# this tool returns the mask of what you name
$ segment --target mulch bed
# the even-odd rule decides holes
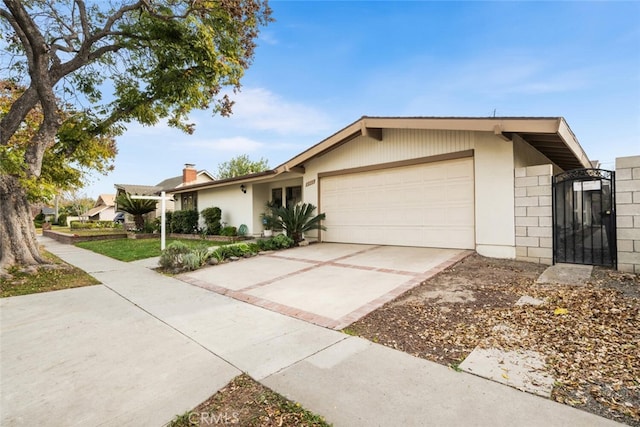
[[[455,367],[478,345],[509,350],[533,350],[544,354],[551,375],[557,380],[551,397],[557,401],[635,426],[640,426],[640,279],[638,275],[627,274],[596,267],[589,282],[580,286],[536,284],[535,280],[547,267],[531,263],[492,259],[473,255],[349,326],[348,331],[419,357]],[[523,294],[545,301],[542,305],[513,305]],[[519,340],[508,339],[500,331],[505,326],[519,332]]]

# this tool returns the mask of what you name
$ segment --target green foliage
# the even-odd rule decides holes
[[[46,218],[44,213],[40,212],[35,216],[34,221],[44,222],[45,218]]]
[[[154,200],[140,199],[134,198],[128,193],[120,193],[115,200],[118,210],[126,212],[134,216],[134,220],[137,230],[142,230],[145,224],[144,215],[155,210],[158,201]]]
[[[260,239],[256,241],[256,245],[257,245],[260,251],[266,251],[284,249],[294,246],[294,240],[284,235],[279,235],[266,239]]]
[[[261,221],[265,230],[272,230],[278,226],[278,216],[273,212],[277,208],[272,201],[267,203],[265,206],[265,210],[260,214]]]
[[[221,230],[221,217],[222,213],[220,208],[216,207],[212,207],[201,210],[201,215],[205,221],[206,229],[206,233],[212,235],[219,235]]]
[[[185,244],[179,241],[171,242],[162,253],[159,260],[159,265],[166,269],[170,269],[177,268],[181,266],[183,261],[183,256],[187,254],[191,251],[191,248]]]
[[[62,213],[58,215],[58,225],[65,226],[67,225],[67,215],[64,213]]]
[[[197,211],[193,210],[182,210],[180,211],[174,211],[171,217],[171,229],[173,233],[188,234],[192,234],[197,232],[198,228],[198,221],[199,215]]]
[[[248,232],[248,228],[246,224],[241,224],[237,231],[238,236],[246,236]]]
[[[3,51],[9,57],[3,74],[13,79],[0,81],[0,170],[19,179],[21,190],[32,200],[50,197],[55,190],[83,186],[87,171],[109,172],[116,154],[115,137],[123,131],[124,124],[134,121],[153,126],[166,117],[169,125],[191,133],[194,125],[188,122],[189,113],[195,109],[210,109],[225,116],[230,115],[233,102],[223,89],[227,86],[239,91],[241,78],[252,61],[260,28],[269,22],[271,11],[266,1],[257,0],[235,1],[176,0],[132,1],[5,0],[0,22]],[[101,98],[103,88],[108,88],[108,99]],[[16,85],[14,81],[26,82],[27,88]],[[68,105],[71,99],[78,105]]]
[[[140,232],[145,233],[154,233],[152,232],[156,231],[155,220],[151,221],[145,221],[143,226]]]
[[[113,229],[120,228],[120,225],[112,221],[108,221],[71,221],[70,226],[71,230],[99,229]]]
[[[274,214],[279,217],[278,223],[294,241],[296,243],[300,242],[303,238],[303,233],[312,230],[326,230],[326,227],[321,224],[321,221],[325,219],[325,214],[323,213],[313,216],[313,212],[316,208],[313,204],[302,203],[289,207],[280,207],[274,209]]]
[[[114,138],[119,132],[116,127],[106,128],[99,134],[94,133],[96,117],[87,111],[80,111],[67,104],[59,102],[61,125],[57,130],[54,143],[44,151],[40,174],[36,175],[29,172],[28,150],[43,120],[43,112],[39,106],[34,107],[23,119],[22,125],[5,144],[0,144],[0,171],[18,177],[28,196],[31,201],[51,199],[59,190],[65,190],[82,186],[86,180],[87,174],[93,171],[105,174],[113,169],[113,161],[117,153]],[[12,106],[27,89],[7,80],[0,80],[0,118],[8,113]]]
[[[237,228],[234,226],[226,226],[221,229],[220,234],[221,236],[225,236],[230,237],[237,236]]]
[[[256,246],[252,247],[245,243],[239,243],[235,244],[224,245],[219,247],[214,251],[211,255],[219,261],[233,257],[238,257],[238,258],[252,255],[257,253]]]
[[[165,214],[165,218],[166,224],[165,222],[166,232],[169,233],[173,233],[175,232],[173,226],[174,226],[173,221],[173,212],[168,210]],[[158,229],[160,228],[160,224],[158,224]]]
[[[251,161],[247,154],[237,156],[226,162],[221,163],[218,168],[217,179],[225,179],[232,178],[265,171],[269,169],[268,160],[261,157],[258,161]]]
[[[283,234],[280,234],[280,235],[272,237],[271,239],[274,243],[275,244],[277,249],[284,249],[292,247],[296,242],[291,238]]]
[[[191,247],[181,242],[177,241],[167,246],[160,257],[159,264],[164,268],[170,270],[175,270],[179,271],[184,270],[190,271],[195,270],[203,266],[207,261],[211,255],[207,247]]]

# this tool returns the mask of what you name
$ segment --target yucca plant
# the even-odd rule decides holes
[[[303,233],[312,230],[326,230],[326,227],[320,223],[327,216],[323,213],[313,216],[313,212],[316,208],[314,205],[305,203],[294,205],[290,207],[281,207],[274,209],[274,214],[278,217],[278,224],[296,244],[302,240]]]
[[[118,210],[126,212],[134,216],[134,221],[137,229],[139,230],[143,229],[145,221],[143,215],[150,212],[155,211],[157,202],[155,200],[141,199],[132,199],[130,194],[126,193],[122,193],[115,198]]]

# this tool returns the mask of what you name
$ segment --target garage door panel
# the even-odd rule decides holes
[[[466,248],[474,249],[474,212],[473,159],[464,159],[321,178],[321,210],[327,215],[325,222],[328,230],[322,233],[324,241],[396,245]]]

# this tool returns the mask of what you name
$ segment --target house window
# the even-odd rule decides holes
[[[286,207],[290,207],[302,201],[302,186],[295,186],[293,187],[286,187]]]
[[[196,210],[198,209],[197,204],[197,192],[190,192],[188,193],[183,193],[181,197],[181,209],[184,210]]]
[[[271,201],[273,205],[273,206],[280,207],[282,206],[282,188],[273,188],[271,192]]]

